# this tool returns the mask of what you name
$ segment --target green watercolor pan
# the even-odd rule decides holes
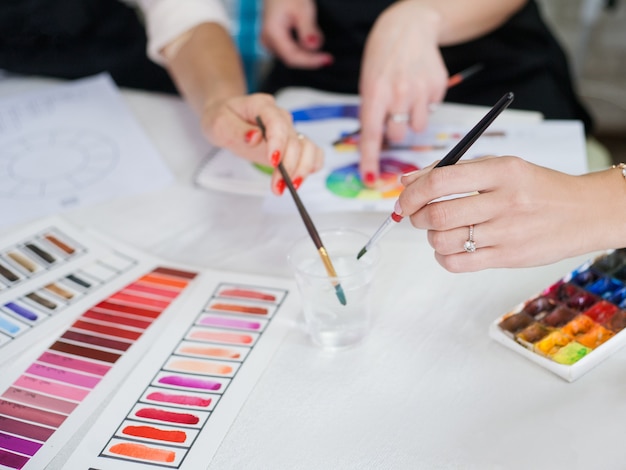
[[[491,324],[489,331],[491,337],[570,382],[576,380],[626,344],[626,248],[607,252],[586,262],[535,296],[521,303]]]

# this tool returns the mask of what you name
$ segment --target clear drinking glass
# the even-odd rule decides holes
[[[371,302],[372,286],[379,260],[379,249],[375,246],[357,261],[357,255],[370,238],[359,232],[347,229],[320,231],[320,237],[336,272],[337,277],[329,277],[318,251],[310,237],[306,237],[296,242],[288,253],[288,261],[293,270],[301,297],[304,317],[308,332],[314,344],[326,348],[336,349],[346,347],[360,342],[368,333],[371,323],[372,306]],[[338,282],[345,295],[346,304],[342,305],[338,297],[336,286]]]

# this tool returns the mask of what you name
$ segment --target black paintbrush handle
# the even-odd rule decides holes
[[[455,164],[466,152],[483,133],[501,112],[508,107],[514,98],[514,94],[508,91],[476,125],[453,147],[435,167],[441,167]]]
[[[324,247],[320,237],[313,223],[313,222],[305,208],[289,176],[282,163],[280,161],[278,168],[290,192],[307,230],[315,245],[318,250]]]

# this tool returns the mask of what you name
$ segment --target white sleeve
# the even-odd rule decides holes
[[[199,24],[209,22],[219,23],[229,31],[230,23],[226,10],[220,0],[138,0],[137,3],[144,16],[148,43],[147,48],[147,56],[155,62],[162,65],[164,60],[159,51],[177,37]]]

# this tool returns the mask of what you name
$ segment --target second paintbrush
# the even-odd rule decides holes
[[[441,161],[434,166],[436,168],[455,164],[484,132],[490,125],[510,104],[514,98],[514,94],[511,92],[505,94],[475,126],[447,153]],[[365,246],[361,249],[357,255],[358,260],[381,238],[395,225],[404,218],[394,212],[392,212],[374,234]]]
[[[282,162],[279,161],[278,168],[285,183],[294,201],[307,230],[314,244],[317,249],[323,263],[326,271],[331,278],[336,279],[337,275],[326,249],[323,244],[318,232],[300,198]],[[346,305],[347,303],[344,291],[340,283],[336,281],[332,281],[337,297],[342,305]],[[258,125],[261,130],[264,140],[266,137],[266,129],[264,124],[258,115],[256,119]]]

